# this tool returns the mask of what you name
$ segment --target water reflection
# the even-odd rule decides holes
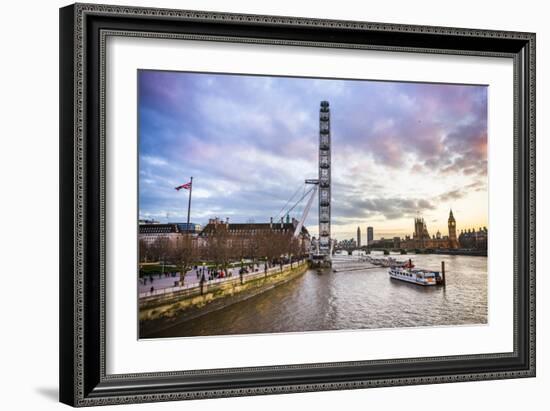
[[[378,267],[374,269],[362,270],[355,269],[347,271],[346,267],[357,266],[350,258],[338,257],[333,266],[339,271],[319,274],[313,270],[290,282],[257,296],[157,333],[151,337],[167,337],[308,331],[448,325],[487,324],[487,257],[427,255],[416,255],[411,258],[417,267],[435,270],[440,270],[441,261],[445,261],[446,271],[446,287],[424,287],[395,280],[389,278],[387,268]]]

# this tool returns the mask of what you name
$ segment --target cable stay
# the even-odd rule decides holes
[[[299,204],[308,194],[317,189],[317,186],[314,186],[308,190],[301,196],[299,200],[297,200],[293,206],[289,209],[288,210],[284,215],[290,214]]]
[[[317,194],[319,182],[317,179],[307,179],[294,193],[278,213],[277,218],[279,218],[286,215],[287,217],[306,197],[310,196],[309,197],[302,211],[302,215],[296,227],[294,232],[293,237],[297,237],[300,233],[307,217],[312,204],[316,194]],[[303,193],[296,202],[295,201],[291,207],[287,209],[288,206],[294,199],[300,191],[303,188]],[[312,185],[312,188],[306,189],[306,185]]]
[[[287,214],[289,212],[285,213],[282,213],[288,205],[300,191],[302,188],[306,188],[305,187],[302,183],[298,188],[293,194],[287,201],[283,207],[282,207],[278,213],[276,218],[278,219],[278,218]]]

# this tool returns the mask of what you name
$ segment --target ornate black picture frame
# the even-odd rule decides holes
[[[60,401],[75,406],[83,406],[282,393],[529,377],[535,376],[535,34],[531,33],[297,18],[83,4],[76,4],[60,9],[60,215]],[[375,360],[346,362],[204,370],[174,370],[169,372],[110,375],[105,372],[105,230],[105,155],[105,39],[109,36],[126,36],[212,40],[229,42],[289,45],[512,58],[514,66],[514,349],[511,353],[389,360]]]

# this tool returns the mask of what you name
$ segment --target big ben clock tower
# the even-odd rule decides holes
[[[449,243],[449,247],[452,248],[458,248],[458,243],[456,233],[456,222],[451,208],[448,220]]]

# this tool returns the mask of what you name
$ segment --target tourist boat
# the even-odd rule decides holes
[[[389,274],[391,278],[420,285],[426,286],[441,285],[444,283],[443,278],[438,271],[433,271],[421,269],[415,269],[410,259],[407,264],[402,267],[394,266],[389,268]]]
[[[368,256],[367,256],[365,260],[361,260],[361,261],[365,261],[377,266],[388,267],[386,268],[398,266],[396,267],[402,267],[406,265],[407,261],[398,260],[392,257],[384,258],[375,258]]]
[[[388,258],[387,258],[383,265],[385,267],[403,267],[407,265],[408,263],[409,262],[402,260],[398,260],[394,258],[390,257]]]

